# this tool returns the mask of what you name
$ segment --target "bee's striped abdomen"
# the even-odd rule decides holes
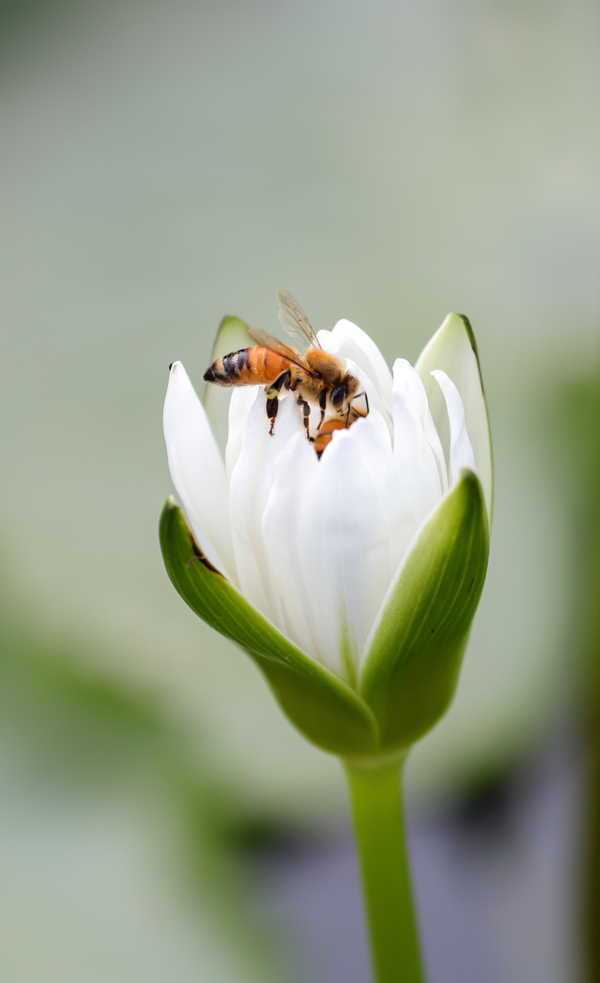
[[[204,380],[224,386],[270,384],[289,366],[289,361],[264,346],[255,346],[233,352],[219,358],[208,368],[204,375]]]
[[[251,369],[251,364],[249,356],[250,349],[248,348],[230,353],[217,359],[207,370],[204,375],[204,380],[222,385],[232,385],[241,384],[243,374],[247,374]]]

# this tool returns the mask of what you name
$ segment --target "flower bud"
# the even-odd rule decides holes
[[[314,441],[328,394],[314,407],[301,380],[289,395],[282,390],[269,425],[273,378],[255,377],[259,384],[233,388],[225,453],[221,453],[204,409],[180,363],[172,364],[163,421],[171,474],[190,527],[173,501],[167,502],[160,523],[161,548],[169,575],[182,597],[203,620],[245,649],[261,668],[285,713],[310,740],[330,752],[353,758],[394,753],[406,749],[435,723],[452,698],[471,622],[479,600],[487,568],[492,492],[492,462],[487,414],[473,333],[466,318],[450,314],[413,367],[398,358],[391,373],[372,339],[349,321],[340,321],[331,332],[321,331],[314,342],[331,356],[359,394],[342,406],[346,426],[329,424],[315,451]],[[242,356],[225,365],[251,367],[254,358]],[[345,393],[343,385],[335,393],[339,402]]]

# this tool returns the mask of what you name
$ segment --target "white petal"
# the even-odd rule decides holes
[[[343,360],[349,359],[358,365],[362,372],[367,375],[377,390],[387,412],[391,414],[391,395],[392,377],[388,366],[383,356],[376,345],[369,336],[356,325],[345,319],[337,322],[332,332],[322,331],[318,333],[319,340],[325,349]]]
[[[305,532],[300,523],[300,506],[306,495],[306,488],[319,465],[316,453],[304,434],[296,433],[289,439],[273,465],[271,486],[263,517],[263,534],[269,569],[269,581],[272,587],[276,587],[280,598],[282,629],[301,649],[312,657],[318,660],[318,655],[311,614],[303,587],[300,560],[300,551]]]
[[[418,525],[439,500],[447,487],[447,469],[440,441],[432,419],[423,385],[415,369],[405,359],[397,359],[394,365],[394,453],[399,474],[406,487]]]
[[[233,389],[229,405],[228,422],[228,437],[225,452],[226,472],[229,480],[241,451],[244,428],[247,418],[260,390],[260,386],[240,386]]]
[[[363,422],[359,421],[352,426],[361,428],[354,435],[357,442],[362,466],[372,478],[372,495],[374,507],[378,508],[388,528],[387,536],[389,551],[388,579],[392,576],[414,535],[418,526],[418,521],[413,512],[405,484],[398,473],[391,439],[383,418],[375,411]]]
[[[260,389],[245,421],[240,452],[232,472],[229,493],[230,515],[234,552],[241,590],[248,599],[279,627],[285,630],[279,591],[272,581],[268,553],[263,534],[263,517],[270,490],[274,464],[294,434],[303,432],[301,415],[293,397],[281,400],[273,434],[269,433],[270,426],[266,413],[266,396]]]
[[[476,473],[476,464],[472,446],[467,431],[464,407],[458,390],[446,373],[441,370],[434,370],[431,374],[436,380],[443,394],[446,404],[449,422],[450,438],[450,449],[449,468],[451,483],[453,484],[460,479],[460,472],[464,467]]]
[[[227,577],[236,583],[227,502],[227,485],[224,465],[203,408],[181,363],[176,361],[171,368],[167,393],[164,406],[163,421],[170,473],[198,544],[209,561]]]
[[[450,436],[447,427],[447,417],[445,403],[439,388],[430,375],[433,370],[440,369],[446,373],[458,389],[464,407],[467,430],[474,453],[477,471],[483,487],[489,514],[491,515],[492,497],[492,464],[489,426],[478,361],[464,322],[457,314],[450,314],[422,352],[416,366],[425,387],[434,421],[442,439],[445,451],[449,451]]]
[[[405,548],[403,537],[410,538],[411,529],[403,529],[399,515],[400,487],[394,463],[389,433],[380,415],[374,410],[366,419],[358,421],[348,430],[338,431],[303,490],[298,519],[300,568],[319,658],[336,673],[352,682],[363,644],[391,577]]]
[[[380,390],[373,382],[370,376],[362,370],[360,366],[351,359],[345,359],[344,362],[349,372],[359,380],[360,386],[359,392],[352,404],[359,413],[366,413],[366,410],[376,410],[385,421],[391,436],[393,430],[390,394],[389,390],[383,395]]]

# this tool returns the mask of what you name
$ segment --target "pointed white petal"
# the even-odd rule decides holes
[[[401,496],[387,427],[379,414],[375,410],[364,420],[357,421],[349,430],[339,431],[306,484],[299,507],[298,529],[301,533],[298,545],[303,588],[312,617],[318,656],[323,663],[347,680],[352,681],[363,643],[405,545],[402,541],[402,524],[398,515],[398,503]]]
[[[468,323],[460,315],[450,314],[422,352],[416,366],[425,387],[434,421],[442,439],[445,451],[449,451],[450,436],[448,430],[445,402],[438,386],[431,376],[433,370],[440,369],[448,375],[458,389],[464,407],[467,431],[472,445],[478,474],[482,483],[489,515],[491,515],[492,497],[492,462],[489,426],[478,361]]]
[[[271,486],[273,466],[293,435],[302,431],[301,415],[293,397],[281,399],[273,435],[269,434],[269,421],[266,415],[266,401],[264,392],[260,389],[245,421],[239,455],[232,472],[229,491],[230,513],[234,552],[242,592],[262,613],[285,631],[279,593],[270,576],[269,558],[263,534],[263,517]]]
[[[391,413],[391,391],[392,379],[390,371],[384,358],[376,345],[369,336],[356,325],[345,319],[337,322],[332,332],[326,331],[319,331],[318,336],[319,340],[325,349],[343,360],[349,359],[356,363],[364,374],[368,376],[378,393],[388,412]]]
[[[430,413],[424,387],[415,369],[405,359],[397,359],[394,365],[394,384],[393,388],[394,410],[394,453],[399,474],[407,490],[418,525],[440,499],[448,484],[446,465],[441,444]]]
[[[434,370],[431,374],[436,380],[443,394],[446,404],[449,423],[450,439],[450,449],[449,466],[450,478],[452,485],[459,480],[461,470],[465,468],[477,473],[476,464],[472,446],[467,431],[463,404],[457,388],[447,374],[441,370]]]
[[[274,463],[269,494],[263,516],[263,533],[271,588],[279,594],[283,622],[282,629],[302,650],[317,661],[318,655],[311,614],[303,587],[300,565],[300,551],[305,532],[300,523],[300,506],[306,495],[306,489],[319,465],[316,452],[303,433],[295,433],[289,439]]]
[[[363,422],[359,421],[352,426],[362,428],[355,433],[362,467],[367,470],[372,479],[372,494],[374,507],[378,508],[387,527],[387,536],[389,551],[389,576],[391,577],[411,541],[418,526],[418,519],[415,517],[405,483],[397,469],[393,446],[383,418],[375,411]]]
[[[181,363],[176,361],[171,368],[167,393],[164,406],[163,421],[170,473],[198,544],[209,561],[229,579],[236,583],[227,504],[227,485],[224,465],[203,408]]]
[[[260,390],[260,386],[241,386],[233,389],[229,405],[228,422],[228,437],[225,452],[226,474],[230,478],[241,450],[244,429],[247,418]]]

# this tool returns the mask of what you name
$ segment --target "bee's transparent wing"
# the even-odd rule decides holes
[[[296,339],[305,347],[321,347],[313,329],[304,312],[296,300],[286,290],[279,290],[277,294],[280,305],[279,318],[282,327],[290,336]]]
[[[252,340],[257,344],[263,346],[305,370],[309,371],[302,358],[297,350],[285,344],[268,332],[258,328],[249,328],[248,332]]]

